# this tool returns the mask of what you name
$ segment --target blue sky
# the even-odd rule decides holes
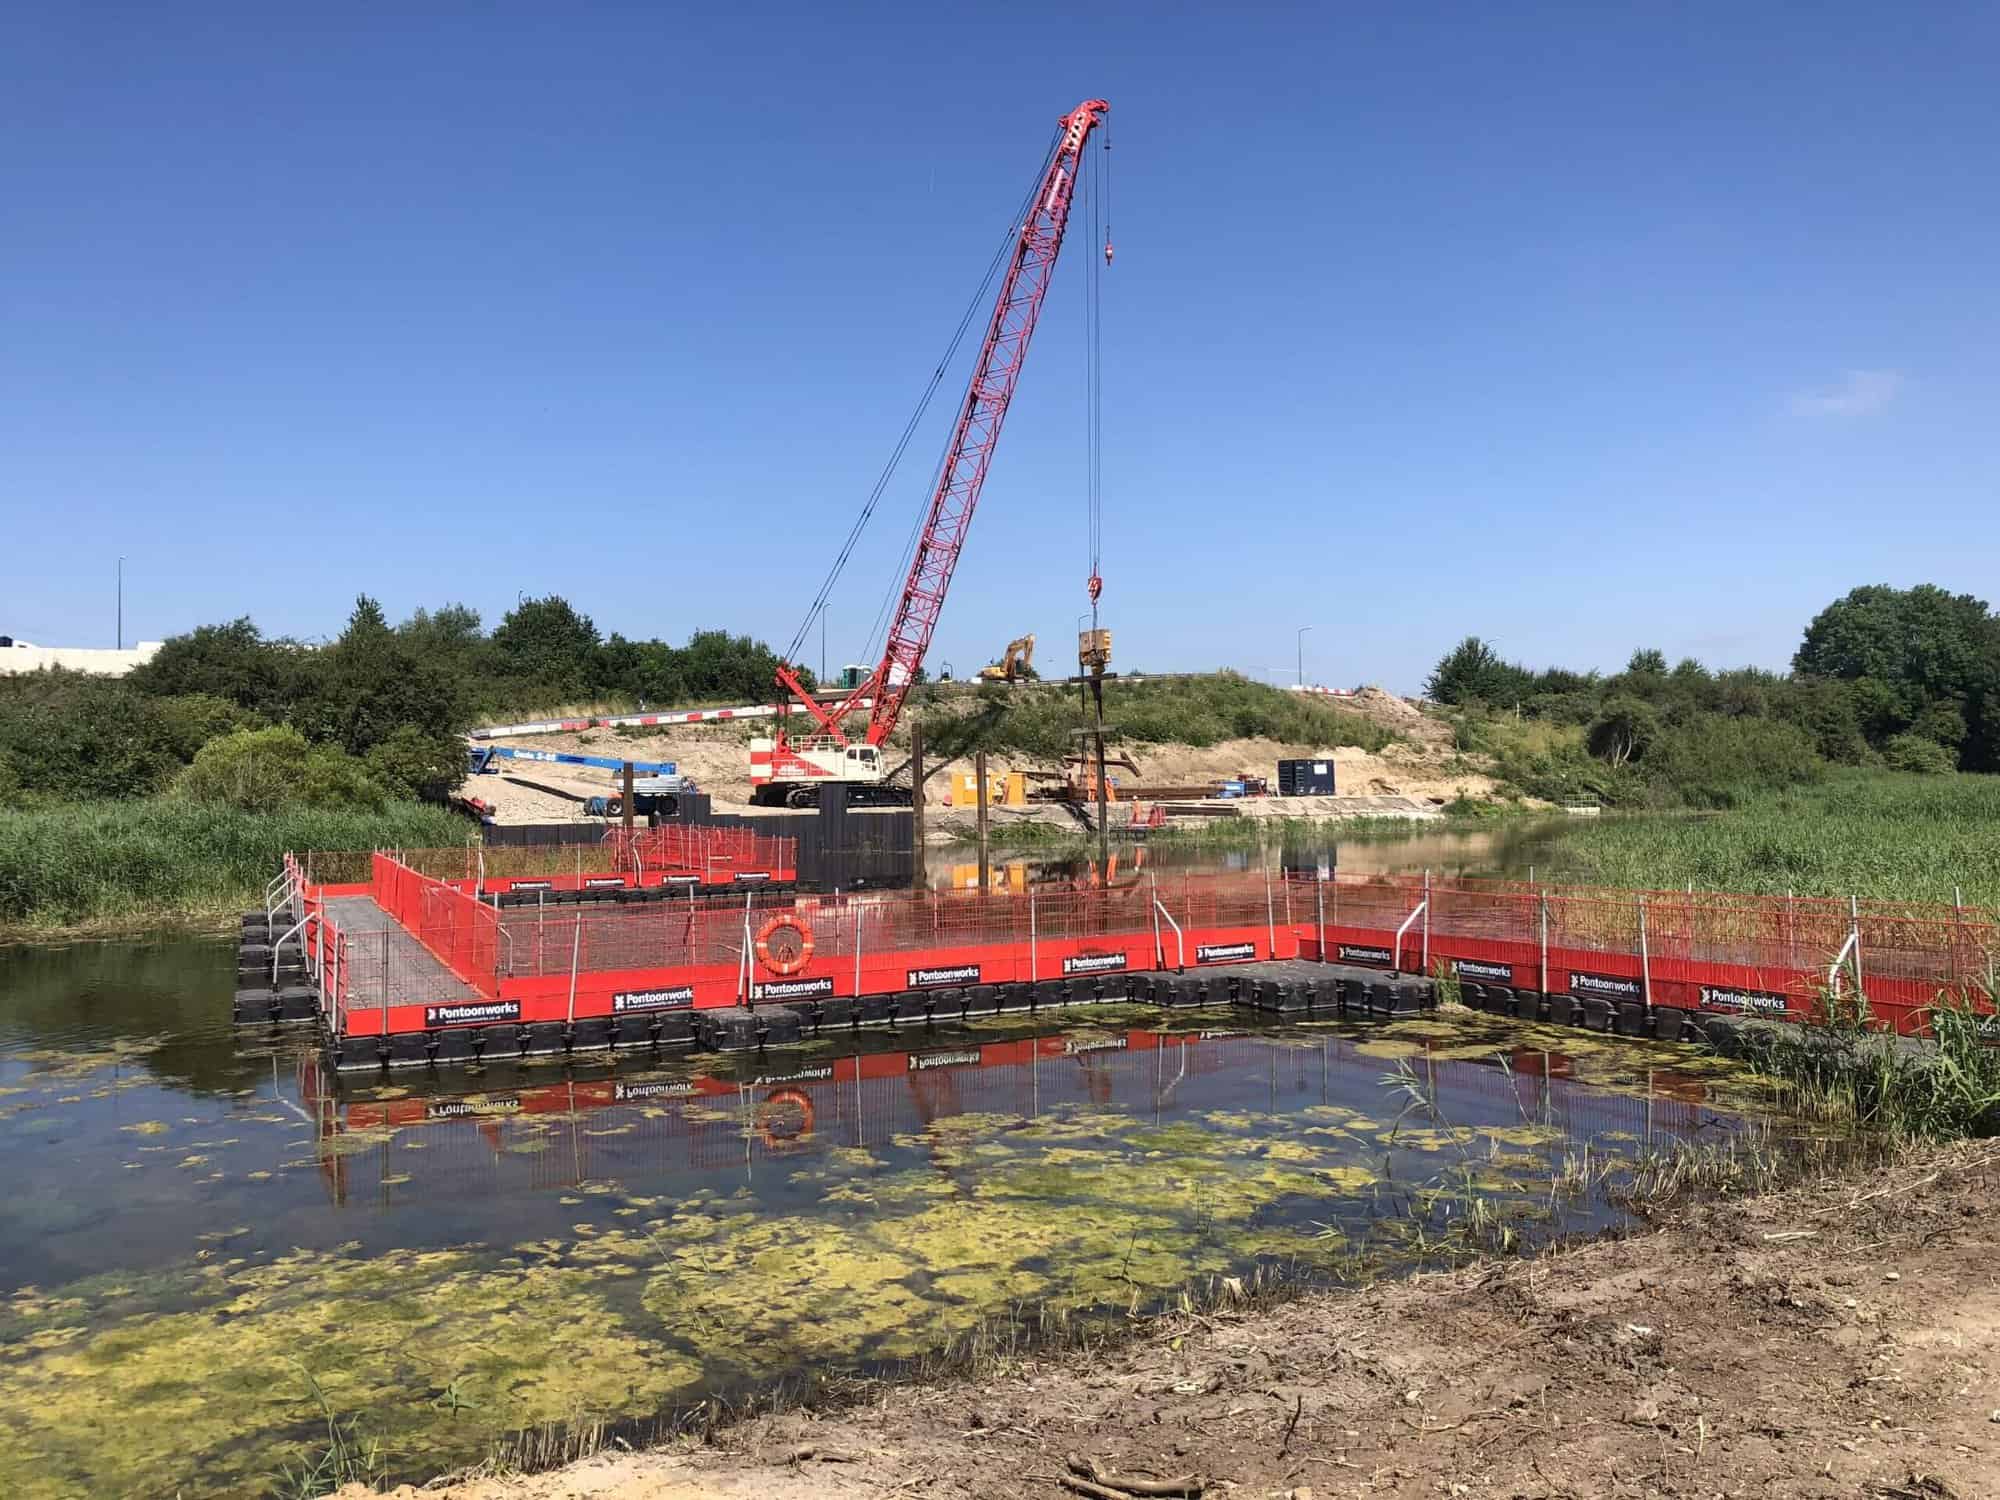
[[[462,600],[493,621],[522,593],[564,593],[607,629],[676,639],[712,625],[788,642],[1065,109],[1094,94],[1112,103],[1115,263],[1104,279],[1105,611],[1124,667],[1289,673],[1302,624],[1311,678],[1412,688],[1458,636],[1477,631],[1529,663],[1617,667],[1635,646],[1782,667],[1811,613],[1856,583],[1929,581],[1991,597],[2000,556],[2000,204],[1999,9],[1991,4],[1764,6],[464,6],[352,7],[16,5],[0,12],[0,630],[52,645],[109,644],[115,556],[127,555],[126,635],[152,638],[247,612],[273,633],[333,634],[362,589],[392,612]],[[1058,659],[1085,603],[1082,233],[1067,246],[933,651],[963,673],[1027,629]],[[934,463],[958,371],[834,600],[832,661],[858,657]]]

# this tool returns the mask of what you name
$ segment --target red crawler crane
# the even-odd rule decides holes
[[[752,801],[805,807],[817,803],[819,786],[845,783],[861,794],[855,800],[905,801],[908,795],[884,784],[882,748],[894,728],[931,642],[1062,245],[1088,138],[1109,112],[1104,100],[1087,100],[1061,119],[1058,139],[1028,212],[1024,215],[927,514],[878,666],[844,697],[826,704],[814,698],[787,662],[777,667],[777,682],[816,722],[818,731],[793,740],[781,717],[773,738],[751,741]],[[852,743],[842,723],[866,705],[870,715],[862,743]],[[1112,250],[1108,237],[1103,251],[1108,264]]]

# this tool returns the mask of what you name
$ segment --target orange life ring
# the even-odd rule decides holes
[[[756,1131],[768,1150],[780,1151],[808,1143],[813,1136],[815,1120],[814,1108],[810,1097],[796,1089],[784,1088],[775,1091],[757,1106],[754,1118]],[[783,1117],[783,1106],[795,1106],[801,1118],[800,1128],[788,1134],[781,1133],[774,1125]]]
[[[769,918],[758,931],[755,940],[755,950],[759,961],[771,972],[782,977],[798,974],[806,967],[814,952],[814,939],[811,927],[803,917],[792,910]]]

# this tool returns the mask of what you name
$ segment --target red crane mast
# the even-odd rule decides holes
[[[1023,220],[961,408],[880,661],[871,674],[840,700],[823,705],[806,690],[789,663],[778,666],[777,681],[838,746],[849,743],[841,722],[872,699],[865,739],[870,746],[882,746],[894,728],[929,647],[1060,252],[1088,137],[1109,112],[1105,100],[1086,100],[1061,119],[1059,138],[1031,207]],[[777,729],[777,748],[786,748],[785,731]]]

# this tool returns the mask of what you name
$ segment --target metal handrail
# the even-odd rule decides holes
[[[1176,936],[1177,946],[1177,959],[1176,972],[1185,971],[1185,945],[1183,931],[1156,894],[1153,899],[1153,905],[1159,917],[1163,917]],[[1157,930],[1156,924],[1156,947],[1158,947]]]
[[[1400,973],[1401,944],[1404,936],[1412,925],[1427,912],[1429,901],[1427,896],[1414,908],[1397,929],[1391,951],[1391,973]]]
[[[1858,929],[1852,930],[1829,967],[1827,977],[1827,985],[1830,992],[1837,997],[1840,995],[1839,973],[1849,954],[1857,950],[1860,937]]]
[[[273,990],[277,989],[278,972],[284,942],[296,936],[305,926],[310,917],[302,917],[272,944],[272,960],[271,977]]]
[[[291,879],[291,870],[282,866],[279,873],[264,886],[263,899],[267,925],[274,916],[279,904],[278,898],[281,890]]]

